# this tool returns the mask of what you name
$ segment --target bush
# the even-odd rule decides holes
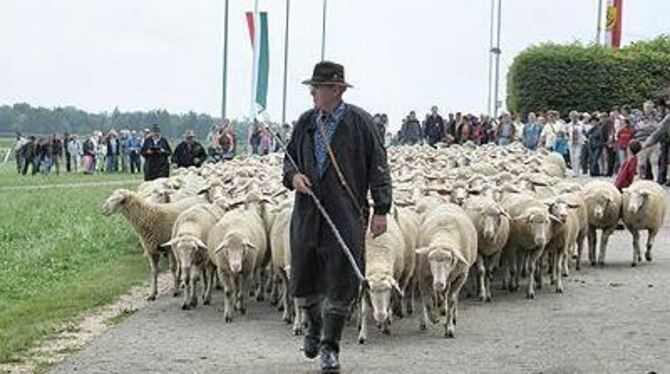
[[[655,91],[670,86],[670,37],[663,36],[654,40],[636,43],[624,49],[616,50],[600,46],[584,46],[579,44],[559,45],[549,43],[531,47],[516,56],[508,73],[508,90],[507,105],[510,111],[522,113],[555,109],[565,114],[571,110],[590,111],[609,110],[612,106],[629,104],[638,106],[644,101],[653,97]]]

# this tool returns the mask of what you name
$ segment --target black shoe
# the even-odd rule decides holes
[[[318,303],[305,309],[307,322],[308,325],[303,344],[303,350],[306,357],[310,359],[316,358],[319,353],[322,327],[322,315],[321,304]]]
[[[337,353],[330,349],[324,348],[321,351],[321,357],[320,355],[321,363],[321,374],[327,374],[340,373],[340,365],[338,357],[338,353]]]
[[[321,373],[339,373],[340,368],[339,357],[339,345],[346,317],[346,316],[338,314],[329,313],[325,315],[323,337],[321,344]]]

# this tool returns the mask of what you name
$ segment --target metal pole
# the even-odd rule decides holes
[[[222,121],[226,120],[227,114],[227,84],[228,50],[228,28],[229,0],[224,0],[224,43],[222,75],[223,75],[222,82],[222,94],[221,117]]]
[[[322,33],[321,54],[321,61],[325,61],[325,56],[326,34],[326,30],[327,8],[327,0],[323,0],[322,24]]]
[[[596,40],[595,41],[596,45],[600,45],[601,43],[602,23],[602,18],[603,0],[599,0],[598,2],[597,23]]]
[[[499,100],[499,78],[500,56],[501,52],[500,48],[501,28],[501,14],[502,0],[498,0],[497,28],[497,38],[495,50],[496,55],[495,68],[495,74],[494,97],[494,117],[497,117],[499,106],[498,102]]]
[[[282,124],[286,123],[287,92],[287,76],[288,62],[289,40],[289,28],[290,6],[290,0],[286,0],[286,12],[285,29],[284,52],[284,62],[283,85],[282,117]]]
[[[251,96],[250,119],[251,119],[250,126],[255,122],[256,116],[256,95],[257,75],[258,63],[259,35],[260,31],[258,26],[260,25],[259,20],[259,1],[255,0],[254,4],[253,23],[254,27],[253,48],[252,76],[251,83]]]
[[[492,94],[493,72],[493,54],[494,32],[495,0],[491,0],[490,21],[490,47],[489,52],[488,75],[488,88],[487,113],[490,117],[492,114]]]

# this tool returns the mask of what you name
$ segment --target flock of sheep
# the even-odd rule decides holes
[[[608,239],[621,220],[633,236],[633,267],[641,261],[640,230],[649,231],[645,255],[647,262],[652,260],[651,248],[665,217],[664,190],[653,182],[637,181],[621,194],[610,182],[594,181],[583,186],[566,180],[566,166],[561,156],[543,151],[531,153],[518,144],[504,147],[489,145],[475,147],[469,145],[438,149],[417,146],[389,148],[388,154],[394,186],[394,206],[388,220],[388,232],[376,238],[366,237],[366,283],[355,309],[359,313],[359,343],[365,343],[370,319],[384,333],[389,334],[392,318],[413,313],[416,290],[423,307],[419,329],[427,329],[427,322],[443,323],[445,337],[453,337],[460,289],[485,301],[491,301],[491,282],[499,279],[506,290],[518,291],[522,278],[527,280],[526,296],[532,299],[547,275],[556,292],[563,293],[562,278],[569,275],[569,268],[580,269],[584,243],[587,238],[590,265],[604,265]],[[293,334],[302,334],[304,318],[287,293],[290,276],[291,250],[289,229],[294,196],[281,185],[283,155],[274,154],[265,157],[249,156],[218,164],[207,164],[201,168],[178,169],[173,177],[142,183],[136,191],[118,189],[102,204],[103,215],[121,212],[134,228],[150,261],[152,272],[150,300],[156,299],[160,256],[168,257],[174,281],[174,296],[185,293],[182,309],[193,309],[198,303],[198,282],[203,283],[202,302],[209,305],[213,287],[224,287],[224,321],[231,322],[235,312],[245,314],[247,297],[254,296],[261,302],[267,296],[283,310],[283,321],[293,324]],[[602,234],[599,247],[596,233],[600,230]]]

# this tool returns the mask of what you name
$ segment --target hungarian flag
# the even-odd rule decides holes
[[[264,111],[267,107],[268,80],[269,76],[269,49],[268,26],[268,17],[267,12],[258,12],[259,17],[256,20],[253,12],[246,12],[246,18],[252,47],[254,51],[253,72],[253,90],[252,95],[254,98],[255,106],[254,110],[258,113]]]
[[[606,18],[605,42],[606,46],[617,49],[620,48],[621,42],[622,24],[623,0],[608,0]]]

